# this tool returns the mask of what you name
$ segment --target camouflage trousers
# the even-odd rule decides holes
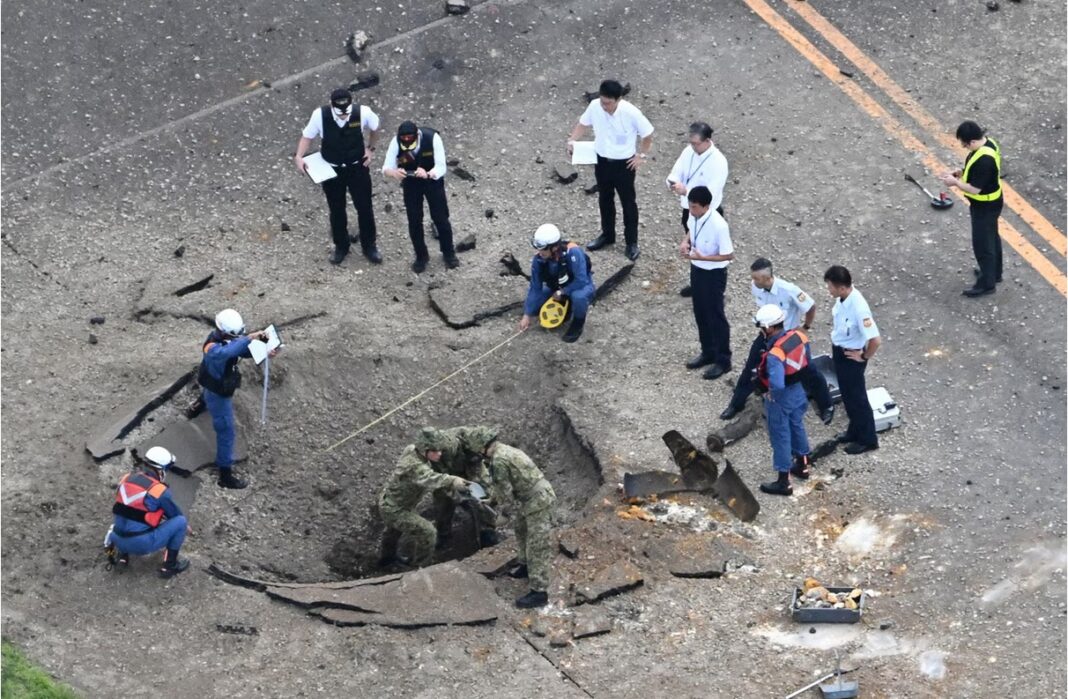
[[[552,541],[552,506],[532,512],[517,515],[513,525],[517,541],[517,561],[528,566],[530,590],[547,591],[551,564],[553,558]]]
[[[395,558],[399,546],[403,550],[411,550],[411,564],[421,567],[431,564],[436,542],[437,534],[435,525],[412,510],[386,510],[381,513],[385,529],[383,535],[382,550],[381,554],[383,559]]]

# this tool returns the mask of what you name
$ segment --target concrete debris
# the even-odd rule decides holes
[[[456,329],[463,329],[478,325],[483,321],[503,315],[521,308],[525,297],[524,288],[513,276],[493,276],[491,272],[482,275],[483,282],[476,294],[467,282],[448,277],[440,286],[428,289],[430,306],[449,327]],[[483,262],[479,259],[476,264]]]
[[[463,15],[470,11],[470,6],[467,0],[446,0],[446,12],[450,15]]]
[[[477,241],[475,234],[469,234],[463,238],[463,239],[456,243],[455,248],[458,253],[466,252],[475,249]]]
[[[499,601],[492,584],[484,577],[468,570],[454,562],[447,562],[404,574],[398,579],[375,585],[363,585],[342,589],[319,586],[295,587],[269,584],[264,592],[272,598],[309,608],[310,612],[331,623],[342,626],[355,626],[371,624],[402,628],[415,628],[440,625],[465,625],[485,623],[496,619]]]
[[[377,72],[371,71],[365,71],[357,74],[353,82],[349,86],[350,91],[354,92],[375,87],[380,83],[380,76]]]
[[[578,173],[574,166],[573,166],[568,163],[560,163],[555,166],[553,174],[554,178],[561,184],[568,184],[574,181],[578,178]]]
[[[576,559],[580,553],[579,539],[575,532],[571,531],[566,531],[559,534],[558,541],[558,547],[561,552],[571,559]]]
[[[575,588],[575,600],[576,604],[590,603],[635,589],[643,584],[643,577],[641,573],[629,560],[619,560],[611,565],[596,572],[588,582],[577,584]]]
[[[181,297],[200,290],[207,288],[214,277],[214,273],[211,273],[191,283],[181,287],[174,292],[174,296]]]
[[[499,260],[506,270],[505,272],[500,272],[501,276],[521,276],[529,281],[530,277],[523,267],[511,252],[505,252]]]
[[[358,63],[362,58],[363,52],[369,42],[370,38],[366,32],[362,31],[357,31],[349,35],[346,39],[344,45],[346,54],[353,63]]]
[[[205,411],[190,420],[183,420],[169,426],[156,436],[146,440],[135,448],[135,455],[143,455],[151,446],[163,446],[175,456],[176,462],[174,469],[175,473],[190,474],[200,469],[214,464],[216,448],[216,440],[210,413]],[[244,436],[245,431],[238,421],[237,434],[234,450],[235,460],[239,462],[247,459],[247,445]]]
[[[95,334],[91,333],[90,333],[88,337],[88,343],[93,345],[98,344],[98,338]]]
[[[86,443],[86,448],[97,462],[125,451],[125,447],[120,440],[141,424],[145,417],[172,397],[192,379],[196,370],[192,369],[174,379],[170,379],[157,384],[115,412],[103,423],[91,431]]]
[[[587,607],[575,614],[572,638],[579,639],[606,634],[612,631],[613,625],[611,618],[601,609],[593,607]]]
[[[452,168],[451,173],[460,179],[466,181],[474,182],[477,178],[471,173],[462,167],[457,166]]]

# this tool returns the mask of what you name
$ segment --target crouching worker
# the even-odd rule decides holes
[[[512,501],[514,517],[513,524],[517,542],[517,555],[518,567],[509,574],[514,578],[529,578],[529,592],[515,600],[518,608],[533,608],[547,605],[549,576],[553,554],[551,517],[556,498],[553,488],[530,458],[521,450],[499,442],[494,439],[487,444],[484,450],[496,502],[502,503]]]
[[[442,451],[445,446],[441,434],[436,430],[426,428],[421,431],[416,443],[405,448],[393,473],[381,491],[378,502],[379,511],[384,527],[380,566],[407,562],[420,567],[430,564],[435,547],[437,532],[435,524],[418,514],[419,503],[427,493],[441,491],[458,500],[467,494],[470,482],[465,479],[441,472]],[[411,552],[410,560],[401,559],[398,555],[398,545]]]
[[[544,224],[536,230],[531,242],[537,252],[532,260],[530,285],[524,307],[524,314],[519,325],[520,330],[526,330],[548,300],[552,299],[560,304],[569,303],[572,319],[570,326],[562,338],[564,342],[575,343],[582,334],[589,307],[595,296],[595,287],[592,280],[592,265],[589,257],[578,244],[563,240],[559,229],[554,224]]]
[[[130,555],[148,555],[161,549],[165,549],[162,565],[159,571],[160,577],[169,578],[187,569],[189,565],[188,560],[179,558],[179,551],[188,532],[187,519],[172,498],[169,489],[164,483],[166,473],[175,462],[173,455],[163,447],[155,446],[146,451],[143,467],[123,476],[120,480],[113,507],[114,522],[108,536],[107,546],[114,546],[118,565],[128,565]]]

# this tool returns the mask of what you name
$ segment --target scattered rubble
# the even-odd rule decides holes
[[[350,34],[346,39],[344,45],[346,54],[353,63],[358,63],[361,61],[363,52],[369,42],[370,38],[367,33],[361,30]]]
[[[575,584],[575,604],[590,603],[631,590],[642,585],[644,581],[642,574],[633,563],[627,560],[619,560],[611,565],[596,572],[588,582]]]
[[[170,379],[157,384],[113,413],[107,420],[91,431],[86,443],[86,448],[97,462],[124,452],[125,447],[120,440],[142,423],[145,417],[172,397],[192,379],[196,369],[191,369],[174,379]]]
[[[559,163],[554,168],[553,175],[557,182],[564,184],[569,184],[578,178],[578,173],[574,166],[573,166],[568,163]]]

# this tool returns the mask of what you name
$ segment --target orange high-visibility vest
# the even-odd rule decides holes
[[[135,521],[143,522],[153,528],[158,527],[164,516],[163,509],[149,510],[145,504],[145,499],[149,495],[157,499],[161,498],[168,487],[146,473],[134,472],[123,476],[119,483],[113,508],[113,513]]]
[[[798,374],[809,364],[806,349],[808,338],[800,330],[791,330],[784,333],[762,357],[758,370],[758,379],[765,389],[769,388],[769,379],[767,371],[767,358],[769,354],[775,356],[784,364],[786,385],[789,385],[799,380]]]

